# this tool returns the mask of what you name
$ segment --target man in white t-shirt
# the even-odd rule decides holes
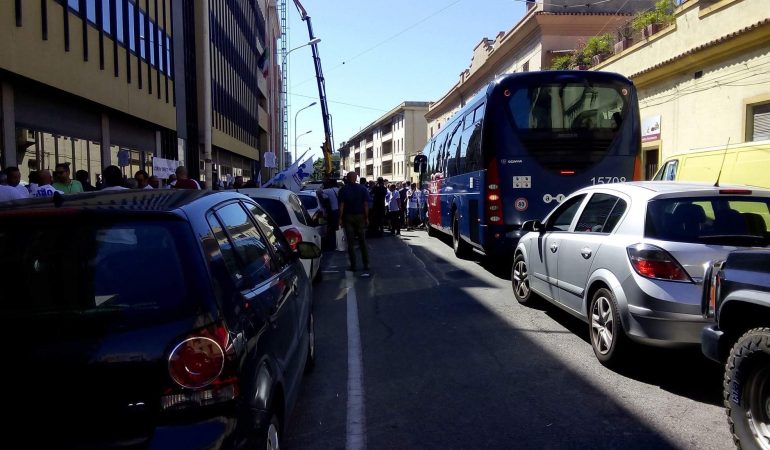
[[[52,173],[48,170],[41,170],[39,173],[39,178],[40,184],[35,192],[34,197],[51,197],[57,192],[63,195],[63,192],[56,190],[52,185]]]
[[[21,173],[17,167],[7,167],[4,171],[7,176],[8,187],[9,186],[17,190],[21,198],[26,198],[30,197],[28,189],[21,183]]]

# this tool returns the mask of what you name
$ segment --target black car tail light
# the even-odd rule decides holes
[[[648,244],[638,244],[627,247],[627,251],[630,262],[636,272],[640,275],[647,278],[670,281],[693,282],[684,269],[673,256],[666,251],[656,246]]]
[[[292,227],[285,230],[283,233],[287,240],[292,250],[296,250],[299,243],[302,242],[302,236],[300,231],[296,228]]]
[[[164,391],[161,401],[162,410],[176,410],[225,402],[235,399],[239,393],[234,350],[226,327],[222,323],[200,330],[187,337],[177,344],[170,353],[168,359],[168,373],[174,384]]]

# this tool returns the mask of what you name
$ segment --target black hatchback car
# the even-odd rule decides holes
[[[0,204],[0,309],[3,319],[2,381],[5,388],[3,429],[5,441],[38,448],[275,448],[298,393],[303,371],[313,366],[314,344],[311,286],[298,259],[316,257],[320,251],[313,243],[301,243],[294,251],[270,217],[254,201],[237,193],[190,191],[130,191],[94,193]]]

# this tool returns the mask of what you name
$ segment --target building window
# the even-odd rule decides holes
[[[770,139],[770,103],[766,103],[762,104],[750,105],[748,107],[747,141],[758,141]]]

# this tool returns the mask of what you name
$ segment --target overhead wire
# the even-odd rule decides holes
[[[339,104],[357,108],[372,110],[381,112],[385,112],[388,110],[368,106],[338,101],[330,100],[327,99],[328,102],[331,103]],[[317,99],[317,96],[313,96],[293,93],[290,93],[289,96],[294,96],[311,99]]]

